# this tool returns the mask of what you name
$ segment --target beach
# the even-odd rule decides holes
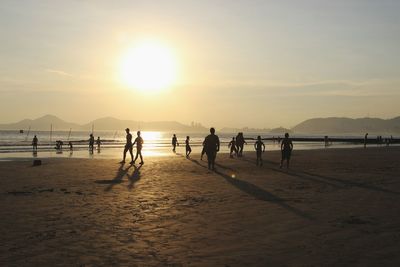
[[[42,165],[33,167],[31,159],[0,162],[0,228],[2,240],[0,250],[0,266],[247,266],[400,266],[400,180],[400,147],[367,147],[369,148],[328,149],[293,151],[290,170],[279,168],[280,151],[268,151],[263,154],[264,164],[261,168],[255,164],[255,152],[246,152],[244,157],[231,159],[228,154],[222,153],[217,156],[216,172],[207,170],[207,161],[200,161],[200,154],[193,154],[191,159],[187,159],[181,154],[146,158],[143,166],[118,163],[119,159],[42,158]]]

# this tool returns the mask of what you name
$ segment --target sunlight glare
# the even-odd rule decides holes
[[[171,50],[166,46],[156,42],[143,42],[134,46],[127,51],[123,57],[120,67],[121,82],[128,87],[142,91],[151,92],[162,90],[167,88],[173,85],[177,78],[177,61]]]

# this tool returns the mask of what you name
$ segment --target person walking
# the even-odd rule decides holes
[[[126,133],[126,142],[123,153],[123,160],[119,163],[125,163],[126,155],[127,151],[128,153],[128,150],[131,156],[131,163],[134,163],[133,156],[133,151],[132,153],[133,148],[132,141],[132,135],[130,133],[130,129],[128,128],[125,129]]]
[[[208,161],[208,169],[213,170],[215,170],[215,163],[217,152],[218,152],[220,148],[220,144],[219,137],[215,134],[215,130],[214,128],[210,128],[210,135],[207,136],[204,141],[204,146]]]
[[[179,146],[178,140],[177,139],[176,134],[173,134],[172,141],[172,146],[173,148],[172,150],[175,154],[176,150],[176,146]]]
[[[286,159],[287,165],[287,169],[289,169],[289,165],[291,156],[291,153],[293,149],[293,145],[292,141],[289,137],[289,133],[285,133],[285,138],[282,140],[281,145],[281,150],[282,156],[280,166],[281,169],[283,164],[283,163]]]
[[[139,131],[137,131],[137,137],[134,142],[133,145],[137,144],[136,145],[136,155],[134,161],[133,159],[133,164],[134,164],[138,157],[139,156],[140,156],[141,162],[139,163],[140,165],[144,164],[144,163],[141,151],[142,151],[143,144],[144,142],[141,136],[141,132]]]
[[[262,153],[265,152],[265,144],[262,142],[261,137],[262,136],[258,136],[257,139],[258,140],[254,143],[254,147],[256,151],[256,164],[258,167],[259,163],[261,167],[263,164]]]

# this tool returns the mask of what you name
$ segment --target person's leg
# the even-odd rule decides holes
[[[212,157],[211,152],[207,152],[209,151],[205,152],[207,157],[208,169],[211,169],[212,161]]]
[[[139,153],[141,161],[140,164],[143,164],[144,163],[141,151],[140,149]]]
[[[133,153],[133,149],[131,145],[129,148],[129,152],[131,157],[131,163],[135,162],[134,161]]]
[[[128,150],[129,149],[125,146],[123,153],[123,161],[122,159],[121,163],[124,163],[126,158],[126,154]]]
[[[211,165],[213,171],[214,169],[215,171],[215,165],[216,155],[216,151],[214,152],[212,152],[212,163],[211,161],[212,165],[211,163],[212,167]]]

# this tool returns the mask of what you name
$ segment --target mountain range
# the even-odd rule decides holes
[[[139,129],[145,131],[163,131],[186,132],[208,132],[208,128],[204,127],[199,123],[194,123],[187,125],[174,121],[165,121],[143,122],[131,120],[122,120],[110,117],[101,118],[85,124],[79,124],[65,121],[53,115],[46,115],[36,119],[25,119],[16,123],[0,124],[0,130],[26,130],[30,128],[34,130],[49,130],[51,125],[54,130],[72,130],[90,131],[93,127],[97,130],[119,130],[129,128],[134,130]],[[313,118],[302,122],[290,129],[282,128],[269,129],[243,128],[222,128],[218,132],[236,133],[236,132],[259,133],[281,134],[288,132],[306,134],[362,134],[367,132],[373,134],[400,134],[400,116],[392,119],[366,118],[360,118],[356,119],[332,117],[328,118]]]
[[[144,122],[129,120],[122,120],[110,117],[102,118],[95,120],[85,124],[80,124],[67,122],[53,115],[47,115],[33,120],[31,119],[25,119],[16,123],[4,124],[0,124],[0,130],[26,130],[30,128],[34,130],[50,130],[50,126],[54,131],[61,130],[69,130],[69,129],[85,131],[90,131],[93,127],[97,130],[119,130],[127,128],[130,128],[134,130],[139,129],[145,131],[170,131],[172,130],[178,132],[205,132],[209,130],[198,123],[192,123],[192,125],[187,125],[174,121],[166,121]]]
[[[400,116],[391,119],[369,118],[360,118],[356,119],[332,117],[328,118],[317,118],[311,119],[304,121],[292,128],[294,133],[322,134],[361,134],[365,133],[380,134],[391,134],[400,133]]]

